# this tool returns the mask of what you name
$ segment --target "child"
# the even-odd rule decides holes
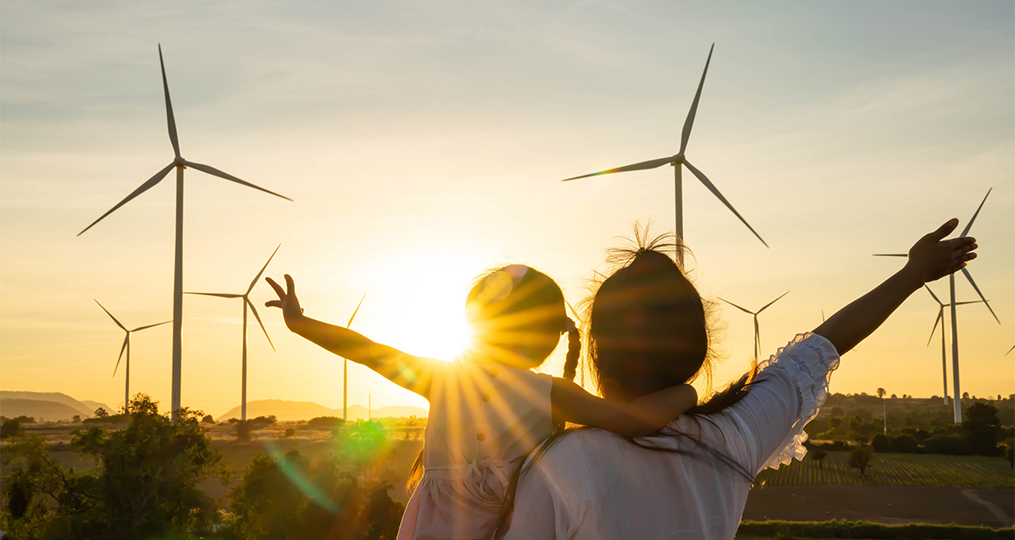
[[[398,535],[398,539],[492,539],[510,478],[524,457],[553,432],[556,425],[570,422],[602,428],[628,437],[654,433],[697,403],[696,391],[687,384],[666,388],[627,403],[612,402],[591,395],[570,380],[529,371],[541,365],[559,343],[561,333],[569,332],[569,348],[565,373],[573,380],[579,347],[578,331],[565,313],[565,302],[559,286],[546,275],[524,265],[510,265],[483,276],[466,297],[466,318],[474,330],[474,345],[453,363],[413,356],[374,342],[353,331],[305,317],[297,299],[292,278],[286,274],[286,290],[268,277],[268,282],[280,298],[265,305],[282,308],[287,328],[336,354],[366,366],[399,385],[428,399],[431,403],[422,452],[423,476],[408,502]]]

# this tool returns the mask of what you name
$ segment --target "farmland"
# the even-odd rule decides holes
[[[822,464],[810,457],[775,470],[769,469],[758,475],[755,485],[773,487],[815,485],[851,485],[924,486],[974,488],[1015,488],[1012,469],[1005,459],[999,457],[885,453],[876,455],[875,460],[869,467],[864,478],[848,465],[848,452],[829,452]]]

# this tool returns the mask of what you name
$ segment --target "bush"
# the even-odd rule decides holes
[[[328,416],[316,417],[306,423],[306,428],[311,429],[318,429],[333,430],[343,425],[344,421],[340,418]]]
[[[869,446],[863,445],[856,448],[850,453],[848,463],[851,468],[858,469],[861,478],[865,476],[865,472],[866,470],[874,460],[874,450]]]
[[[874,451],[880,453],[884,453],[889,452],[891,447],[891,443],[888,437],[883,434],[878,434],[873,437],[871,444]]]
[[[202,418],[201,423],[204,424],[210,424],[214,425],[216,423],[211,415],[207,415]]]
[[[21,421],[16,418],[4,421],[0,426],[0,439],[5,439],[11,437],[15,437],[24,434],[24,428]]]
[[[972,449],[968,441],[958,435],[950,434],[937,434],[931,436],[924,440],[923,446],[926,453],[954,455],[967,455],[972,454]]]
[[[287,428],[284,435],[286,438],[291,437],[295,435],[295,429],[293,428]]]
[[[250,422],[246,421],[239,420],[235,422],[235,432],[238,440],[243,441],[251,441],[251,426]]]
[[[823,460],[827,457],[827,453],[824,449],[820,448],[815,448],[808,453],[812,460],[816,460],[819,464],[819,468],[823,470]]]
[[[915,453],[919,452],[919,447],[918,442],[914,437],[907,435],[901,435],[901,436],[890,439],[890,447],[892,452],[903,453]]]

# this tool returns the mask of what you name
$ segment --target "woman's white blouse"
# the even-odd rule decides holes
[[[566,435],[533,462],[519,481],[508,539],[617,539],[621,538],[670,539],[732,539],[737,529],[752,482],[695,445],[686,437],[648,437],[637,440],[643,445],[681,450],[685,453],[663,452],[639,448],[614,433],[588,428]],[[831,342],[816,334],[801,334],[760,366],[758,376],[744,398],[720,413],[700,417],[684,416],[667,428],[692,435],[741,466],[753,476],[766,467],[776,467],[805,455],[803,426],[813,418],[826,398],[829,375],[838,366],[839,356]]]

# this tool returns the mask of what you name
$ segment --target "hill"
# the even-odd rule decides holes
[[[75,415],[84,417],[89,416],[76,409],[62,403],[41,400],[0,398],[0,414],[9,418],[24,416],[34,417],[36,421],[71,421]]]
[[[59,403],[77,411],[70,416],[75,414],[85,417],[89,417],[93,416],[95,408],[91,408],[83,403],[65,394],[57,392],[3,391],[0,391],[0,399],[30,400],[34,401]],[[59,420],[43,413],[42,417],[48,420]],[[3,415],[9,417],[13,416],[5,412]],[[29,414],[28,416],[35,416],[38,420],[38,415]],[[65,418],[70,421],[70,417]]]
[[[81,403],[88,407],[92,412],[90,415],[93,415],[95,410],[102,408],[110,414],[114,414],[116,411],[115,409],[103,403],[89,400],[81,400]]]
[[[289,421],[308,420],[316,417],[329,416],[341,418],[343,414],[342,409],[332,409],[313,402],[306,402],[282,400],[257,400],[248,402],[247,407],[247,414],[248,418],[273,415],[280,421]],[[403,406],[392,406],[373,409],[371,416],[375,418],[392,417],[427,417],[427,411],[423,408]],[[358,405],[351,405],[349,409],[349,420],[368,419],[368,408]],[[241,408],[237,406],[216,418],[217,422],[240,417]]]

